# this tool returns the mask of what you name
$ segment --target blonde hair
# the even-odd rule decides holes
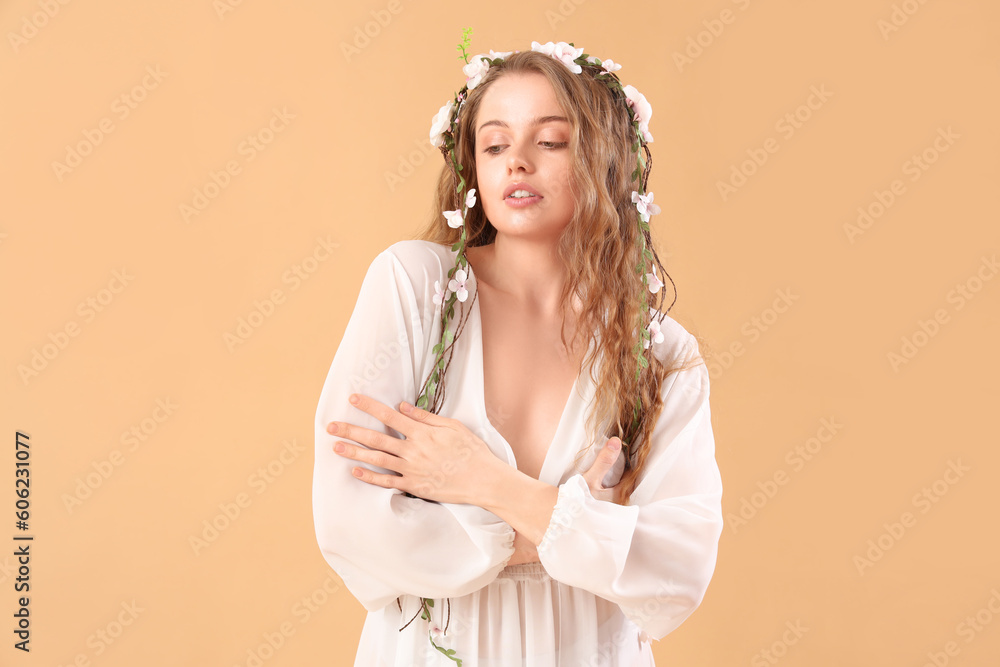
[[[596,391],[593,409],[586,420],[587,433],[594,433],[595,423],[610,424],[598,446],[616,434],[622,441],[627,456],[620,484],[620,504],[628,504],[650,450],[650,436],[662,408],[661,387],[669,374],[692,367],[701,356],[691,358],[674,367],[666,368],[648,348],[644,353],[650,364],[636,380],[637,360],[634,350],[640,334],[636,326],[642,305],[640,289],[647,289],[635,271],[641,257],[637,212],[630,193],[637,188],[632,178],[637,162],[635,134],[623,95],[595,77],[585,66],[582,74],[572,73],[563,63],[538,52],[526,51],[511,54],[500,64],[492,65],[477,86],[468,93],[456,133],[456,155],[466,182],[464,192],[477,187],[474,128],[483,95],[500,76],[518,73],[537,73],[546,77],[572,126],[570,143],[573,190],[577,199],[573,216],[559,239],[558,253],[570,270],[560,298],[563,317],[561,340],[566,347],[565,325],[574,294],[583,303],[578,329],[589,341],[599,342],[583,361],[584,368],[599,356],[602,360],[600,377],[595,379]],[[416,238],[451,246],[460,240],[461,229],[449,227],[441,213],[461,208],[455,176],[446,153],[429,224]],[[498,232],[486,217],[482,206],[474,206],[466,213],[466,246],[473,247],[492,244]],[[660,275],[670,279],[655,251],[650,235],[645,240]],[[633,412],[637,394],[642,404],[637,425],[633,430]],[[661,289],[658,295],[661,306],[665,290]]]

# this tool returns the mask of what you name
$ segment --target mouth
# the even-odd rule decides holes
[[[518,202],[535,201],[541,199],[541,195],[533,194],[523,190],[519,190],[505,198],[506,201],[511,202]]]
[[[504,192],[504,199],[509,201],[537,200],[543,198],[530,186],[523,183],[516,183],[507,187]]]

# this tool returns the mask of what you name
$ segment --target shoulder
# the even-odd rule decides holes
[[[375,261],[390,264],[398,271],[402,271],[414,288],[420,288],[441,279],[454,264],[456,253],[451,250],[450,246],[420,239],[408,239],[395,242],[376,256]]]
[[[700,357],[700,352],[697,338],[671,316],[650,307],[650,314],[654,321],[659,321],[659,330],[664,338],[658,343],[651,340],[650,344],[657,359],[668,367],[683,364],[689,364]]]

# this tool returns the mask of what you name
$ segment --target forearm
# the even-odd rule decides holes
[[[508,566],[526,563],[540,562],[540,558],[537,552],[536,546],[519,533],[515,533],[514,547],[515,551],[513,555],[506,565]]]
[[[473,503],[495,514],[513,528],[533,545],[539,545],[549,525],[558,496],[558,488],[535,479],[497,459],[496,464],[489,469],[479,495]]]

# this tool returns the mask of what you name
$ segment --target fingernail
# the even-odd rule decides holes
[[[408,403],[406,402],[402,402],[401,405],[401,410],[404,412],[409,412],[412,410],[412,406]]]

